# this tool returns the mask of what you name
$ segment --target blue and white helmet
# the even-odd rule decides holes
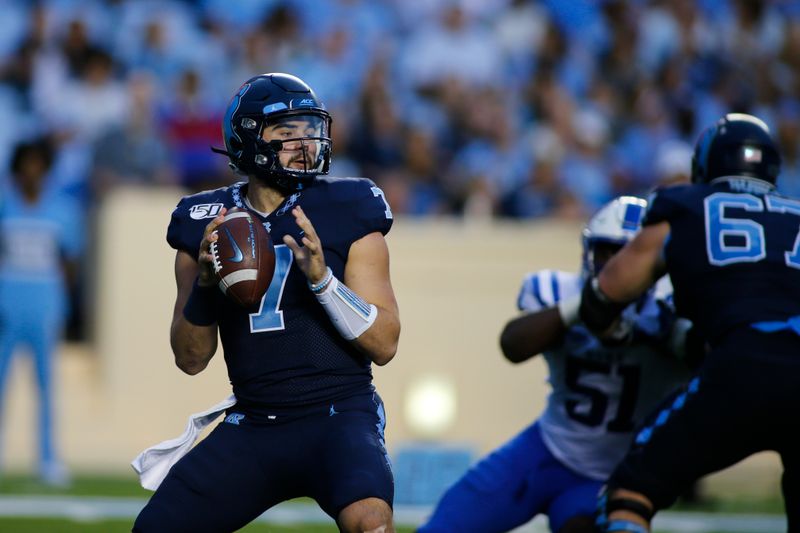
[[[621,247],[631,240],[641,230],[641,224],[647,205],[647,200],[632,196],[620,196],[606,204],[592,216],[583,228],[582,235],[583,254],[582,259],[582,273],[584,277],[593,276],[599,272],[594,259],[594,247],[598,244],[609,244]]]

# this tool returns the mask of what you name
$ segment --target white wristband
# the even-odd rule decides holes
[[[323,307],[337,330],[346,340],[355,340],[374,323],[378,314],[377,306],[366,302],[332,275],[330,280],[322,292],[314,293],[317,299]]]
[[[568,328],[578,322],[579,318],[579,310],[581,302],[581,294],[579,293],[572,297],[564,299],[558,302],[557,307],[560,316],[564,325]]]

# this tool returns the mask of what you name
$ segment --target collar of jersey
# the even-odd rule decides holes
[[[775,185],[765,180],[749,176],[744,176],[732,175],[730,176],[721,176],[711,180],[710,184],[714,185],[719,184],[726,184],[732,189],[738,192],[749,192],[759,194],[766,194],[775,190]]]

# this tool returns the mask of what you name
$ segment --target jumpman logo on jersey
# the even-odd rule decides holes
[[[224,229],[233,248],[234,255],[227,259],[235,263],[241,262],[243,259],[243,255],[242,251],[234,239],[229,229],[227,227],[222,229]]]

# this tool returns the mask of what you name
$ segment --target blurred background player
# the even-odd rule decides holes
[[[344,532],[392,532],[393,477],[384,444],[385,409],[372,383],[371,362],[384,366],[395,356],[399,333],[399,314],[389,276],[389,256],[384,236],[392,226],[392,214],[380,190],[367,178],[327,178],[331,155],[330,116],[310,88],[301,79],[285,74],[263,74],[247,80],[233,97],[223,120],[224,147],[232,168],[248,180],[183,198],[173,213],[166,238],[177,251],[175,265],[177,295],[170,337],[177,366],[190,375],[203,371],[216,351],[218,331],[237,403],[229,409],[224,422],[174,466],[135,522],[134,531],[232,531],[240,528],[277,503],[301,496],[312,497]],[[246,209],[264,223],[275,244],[276,270],[259,309],[244,309],[225,297],[216,287],[209,248],[227,209]]]
[[[75,280],[78,260],[83,248],[83,215],[77,204],[68,197],[54,189],[48,179],[53,159],[53,150],[49,140],[42,138],[18,144],[11,157],[11,179],[0,195],[0,393],[5,392],[11,359],[17,349],[23,347],[32,351],[39,401],[39,475],[44,483],[56,485],[68,484],[68,474],[57,453],[54,432],[54,355],[61,340],[68,311],[68,288]]]
[[[780,454],[784,468],[782,487],[790,532],[800,531],[800,442],[795,425],[800,409],[797,392],[800,381],[800,262],[800,202],[774,192],[782,159],[765,123],[752,115],[729,113],[705,130],[695,145],[691,184],[658,190],[651,200],[641,233],[612,259],[598,277],[585,285],[579,315],[594,332],[605,332],[629,302],[639,299],[659,277],[668,272],[674,284],[676,311],[689,319],[710,348],[696,376],[678,396],[665,402],[653,421],[638,432],[634,445],[610,477],[606,494],[601,498],[598,522],[603,531],[647,532],[653,512],[671,505],[683,490],[697,478],[727,467],[761,450],[775,450]]]
[[[526,276],[517,303],[524,314],[507,322],[499,340],[505,357],[513,363],[521,363],[542,352],[548,365],[552,391],[542,416],[517,436],[482,460],[445,493],[427,524],[419,532],[472,531],[478,532],[509,531],[542,513],[548,515],[552,532],[591,531],[598,490],[630,444],[634,428],[662,398],[689,378],[688,366],[669,348],[674,331],[685,331],[686,321],[676,321],[671,306],[671,287],[667,278],[661,280],[658,287],[627,307],[612,341],[601,342],[576,320],[582,283],[601,270],[606,261],[638,232],[647,201],[626,195],[609,202],[588,221],[583,231],[583,265],[581,274],[544,270]]]

